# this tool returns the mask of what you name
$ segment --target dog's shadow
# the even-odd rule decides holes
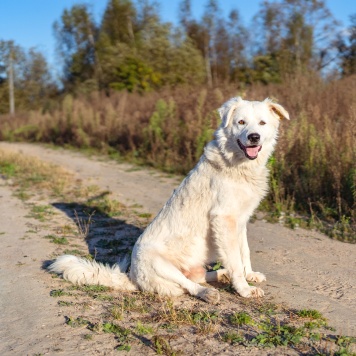
[[[73,236],[74,240],[71,237],[66,253],[80,254],[80,250],[76,247],[83,247],[82,241],[85,241],[88,249],[86,253],[81,251],[82,257],[89,254],[96,260],[106,263],[115,263],[120,259],[131,255],[132,249],[138,237],[142,234],[143,230],[140,225],[142,225],[139,221],[133,223],[129,223],[118,214],[114,216],[109,215],[100,204],[94,205],[89,202],[99,201],[101,196],[93,198],[87,203],[68,202],[60,202],[52,203],[53,207],[66,214],[76,225],[76,231],[66,227],[61,230],[69,229],[68,236]],[[52,261],[46,261],[43,267],[45,268]],[[67,231],[62,231],[63,236]]]

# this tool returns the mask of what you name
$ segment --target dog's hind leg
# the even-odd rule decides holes
[[[229,279],[230,279],[230,277],[228,271],[225,269],[218,269],[220,270],[206,272],[205,277],[203,282],[223,282]]]
[[[175,266],[168,260],[160,256],[157,256],[154,261],[152,266],[158,276],[164,280],[168,282],[172,282],[178,284],[181,288],[185,289],[188,293],[192,295],[202,299],[207,302],[214,304],[218,303],[220,299],[219,293],[216,289],[204,287],[190,280]]]

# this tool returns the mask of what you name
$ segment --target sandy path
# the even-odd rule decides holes
[[[275,302],[281,302],[298,309],[317,309],[323,313],[339,333],[356,336],[356,246],[332,240],[325,236],[313,231],[299,230],[291,230],[281,226],[269,224],[262,221],[256,221],[248,226],[252,261],[254,269],[265,273],[268,281],[263,287],[267,295],[273,298]],[[74,171],[84,180],[88,180],[104,189],[109,189],[122,201],[128,204],[141,204],[145,212],[157,213],[179,182],[177,177],[171,178],[155,170],[138,169],[131,165],[89,158],[81,154],[60,149],[54,150],[35,145],[18,143],[12,144],[1,142],[0,147],[31,155]],[[50,322],[55,312],[50,297],[42,297],[47,293],[43,280],[43,272],[39,270],[39,261],[45,259],[45,248],[26,243],[26,240],[21,241],[21,248],[3,248],[14,243],[4,239],[5,235],[0,236],[2,257],[0,275],[1,286],[0,297],[1,309],[5,310],[11,300],[19,300],[19,305],[24,304],[21,308],[34,308],[30,303],[37,299],[39,305],[46,305],[46,312],[41,311],[43,315],[43,324]],[[15,280],[32,284],[26,288],[32,288],[33,300],[21,300],[21,290],[12,286]],[[21,269],[15,265],[23,254],[38,261],[31,263],[31,269]],[[17,216],[16,228],[20,229],[22,222],[21,204],[16,204],[9,216]],[[6,231],[2,221],[10,220],[2,211],[1,218],[2,231]],[[15,315],[19,313],[15,302],[16,308],[4,312]],[[40,330],[42,323],[37,321],[36,330]],[[14,201],[6,191],[6,199]],[[17,239],[21,237],[24,231],[19,231]],[[10,204],[6,203],[7,212]],[[14,234],[9,224],[8,229]],[[14,292],[17,297],[9,295]]]
[[[12,196],[11,190],[0,182],[0,247],[0,313],[1,317],[0,338],[0,355],[38,355],[46,354],[51,350],[60,350],[65,339],[67,351],[71,352],[77,349],[77,345],[71,341],[69,337],[63,337],[63,316],[60,315],[56,300],[50,296],[50,290],[48,273],[41,269],[42,261],[48,259],[53,250],[53,246],[43,241],[37,234],[29,233],[30,230],[35,229],[38,223],[36,220],[26,217],[28,213],[22,202]],[[46,230],[42,228],[41,234],[46,235]]]

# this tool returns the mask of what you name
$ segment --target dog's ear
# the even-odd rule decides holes
[[[266,102],[267,102],[269,106],[272,113],[276,115],[281,119],[285,119],[290,120],[289,114],[282,106],[278,104],[273,102],[271,99],[267,98],[263,101]]]
[[[229,125],[234,112],[238,106],[238,104],[242,102],[244,100],[240,97],[236,97],[231,99],[222,105],[218,110],[220,117],[222,121],[222,125],[225,129]]]

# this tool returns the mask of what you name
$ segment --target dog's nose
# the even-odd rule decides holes
[[[251,133],[253,134],[249,134],[247,137],[251,143],[257,143],[260,139],[260,135],[257,133]]]

